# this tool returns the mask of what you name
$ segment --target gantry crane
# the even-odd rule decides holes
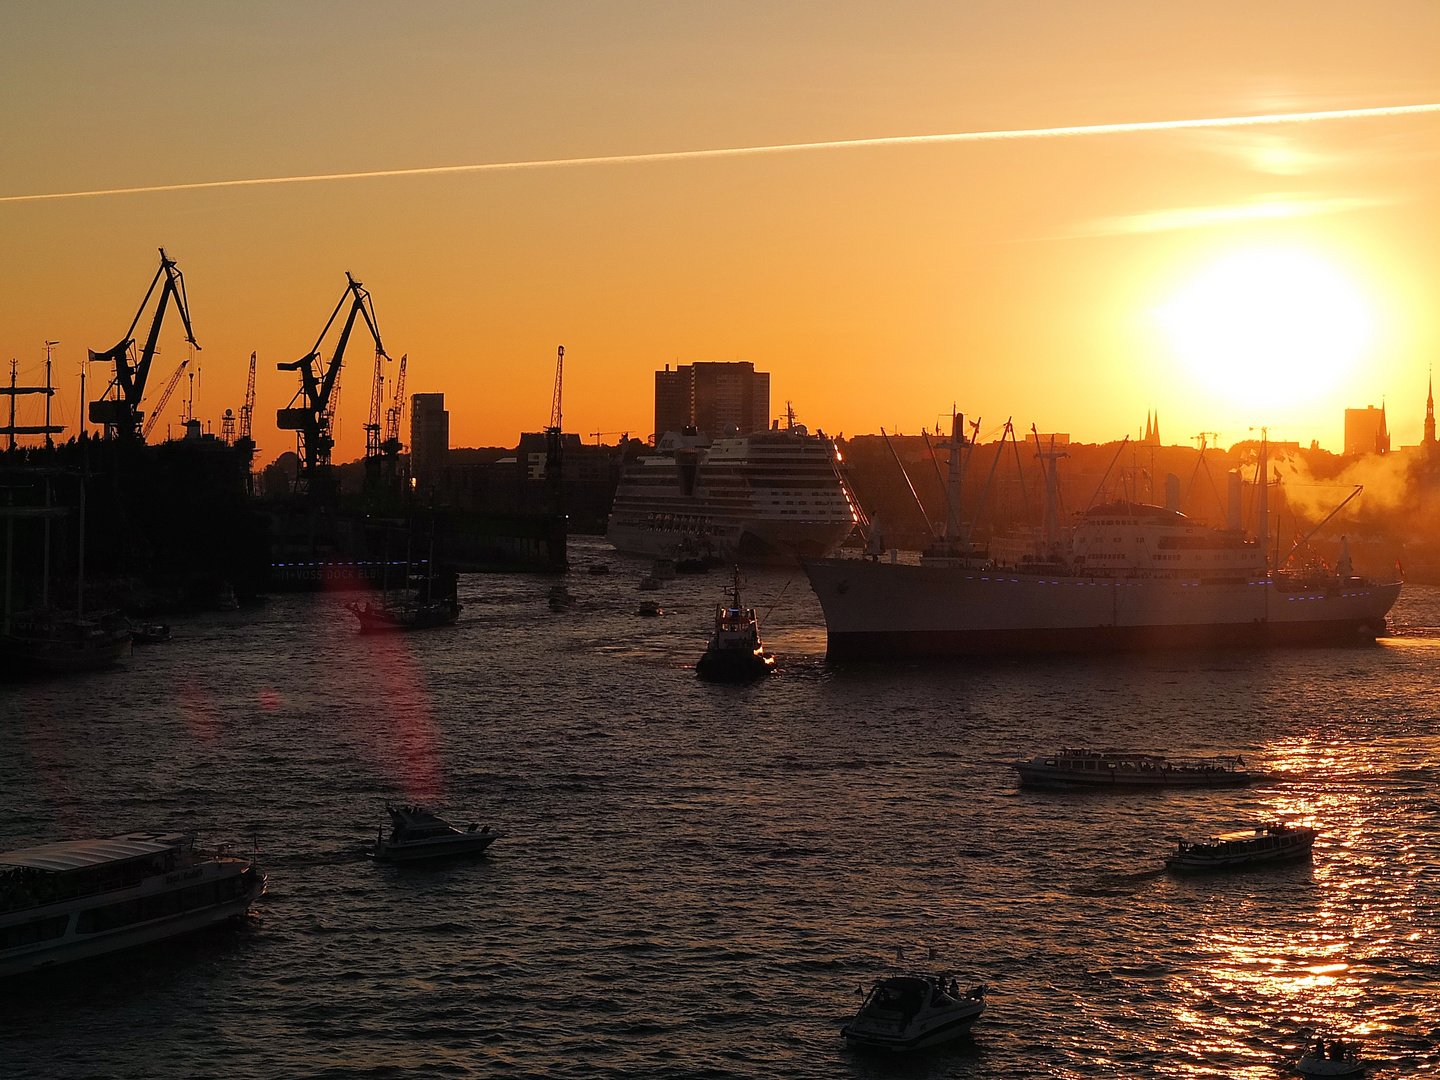
[[[102,399],[89,403],[89,422],[105,425],[106,433],[125,440],[143,439],[151,424],[141,429],[144,415],[140,408],[168,302],[173,297],[183,322],[188,343],[198,351],[200,347],[193,336],[183,277],[176,264],[161,247],[159,268],[124,338],[110,350],[100,353],[89,351],[89,360],[114,364],[115,374]],[[158,284],[162,287],[144,348],[136,356],[133,334]]]
[[[332,432],[337,380],[342,366],[344,353],[357,317],[362,317],[374,340],[378,354],[385,355],[369,292],[347,271],[347,286],[311,351],[299,361],[277,364],[278,371],[300,371],[301,386],[289,406],[277,411],[277,427],[299,432],[301,456],[301,480],[307,485],[315,479],[318,470],[328,466],[334,443]],[[350,308],[331,358],[322,368],[321,345],[348,301]]]

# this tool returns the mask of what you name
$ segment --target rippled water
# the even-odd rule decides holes
[[[823,662],[823,619],[804,578],[767,570],[747,575],[781,672],[754,688],[710,687],[693,677],[722,577],[682,578],[651,595],[633,588],[645,567],[586,540],[573,543],[575,611],[553,615],[545,602],[552,578],[466,577],[459,627],[397,638],[359,638],[339,596],[279,597],[263,608],[193,619],[113,673],[0,689],[0,848],[148,828],[198,829],[204,841],[258,842],[270,889],[245,925],[0,991],[0,1075],[13,1076],[546,1076],[1006,1077],[1279,1075],[1311,1029],[1360,1036],[1381,1077],[1440,1065],[1440,817],[1440,630],[1440,590],[1407,586],[1395,616],[1418,631],[1368,648],[837,669]],[[1285,781],[1238,792],[1022,794],[1008,762],[1064,743],[1239,752]],[[837,1038],[861,983],[895,968],[900,948],[910,963],[994,986],[973,1040],[900,1062],[852,1054]],[[1312,865],[1194,881],[1157,872],[1169,838],[1279,816],[1311,818],[1323,828]],[[379,866],[361,856],[390,796],[427,800],[505,831],[486,859],[428,869]],[[641,598],[657,597],[670,614],[653,621],[632,614]],[[582,572],[603,559],[611,575]]]

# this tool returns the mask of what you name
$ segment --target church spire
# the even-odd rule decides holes
[[[1424,424],[1424,443],[1432,445],[1436,442],[1436,425],[1434,409],[1433,388],[1433,370],[1428,381],[1427,403],[1426,416]]]

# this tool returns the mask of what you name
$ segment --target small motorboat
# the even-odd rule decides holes
[[[658,617],[664,615],[664,611],[656,601],[642,601],[636,612],[637,615],[643,617]]]
[[[149,644],[169,641],[171,636],[171,627],[167,624],[148,622],[144,623],[130,623],[131,640],[133,644]]]
[[[770,673],[774,669],[775,658],[764,651],[758,629],[758,621],[754,609],[743,606],[740,596],[739,572],[737,568],[730,593],[731,604],[717,606],[711,640],[696,666],[697,676],[708,681],[731,682],[749,682]]]
[[[575,606],[576,599],[564,584],[557,584],[550,589],[548,596],[548,604],[551,611],[558,613],[566,611]]]
[[[374,859],[385,861],[412,861],[483,853],[500,834],[487,825],[483,827],[472,823],[464,831],[417,805],[397,806],[386,802],[386,810],[392,821],[392,832],[387,840],[381,829],[372,852]]]
[[[1359,1058],[1356,1044],[1335,1040],[1327,1045],[1318,1039],[1316,1044],[1301,1057],[1296,1067],[1300,1074],[1307,1077],[1353,1077],[1363,1075],[1367,1064]]]
[[[1305,860],[1311,856],[1317,830],[1309,826],[1271,822],[1246,830],[1219,834],[1203,841],[1191,843],[1177,839],[1177,851],[1165,860],[1165,867],[1173,872],[1200,873],[1247,869]]]
[[[980,984],[963,993],[954,979],[947,980],[943,974],[934,976],[910,975],[884,978],[874,984],[852,1021],[840,1031],[851,1047],[901,1052],[937,1046],[965,1035],[984,1011],[986,987]]]

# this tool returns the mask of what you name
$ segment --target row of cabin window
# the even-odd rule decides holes
[[[64,937],[69,921],[69,914],[63,914],[0,929],[0,951]]]
[[[81,912],[76,932],[84,934],[101,932],[140,922],[161,918],[229,901],[246,892],[251,871],[239,876],[207,882],[185,888],[138,898]]]

